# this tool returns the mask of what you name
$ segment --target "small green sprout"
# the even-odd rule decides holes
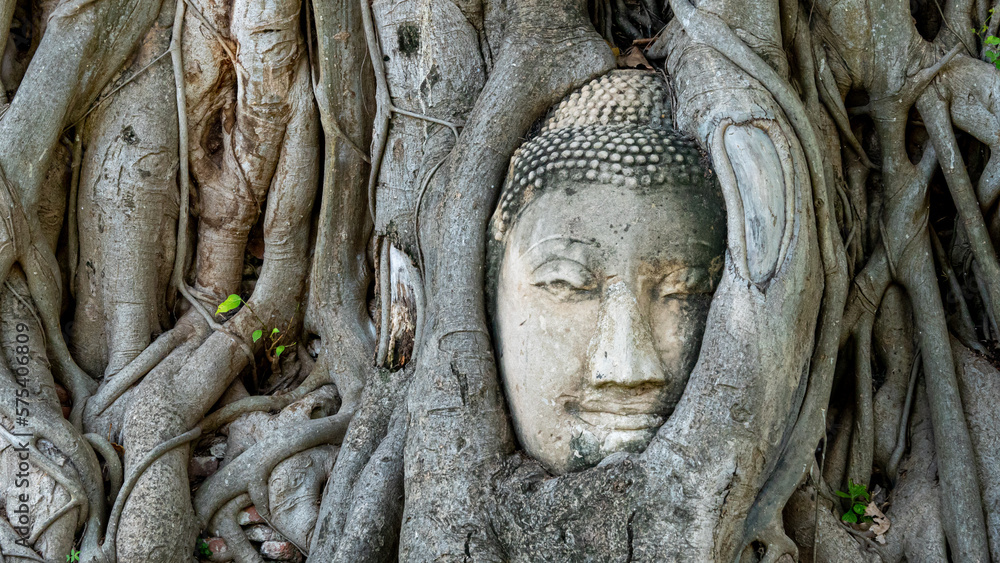
[[[1000,37],[988,33],[990,21],[995,13],[993,7],[989,11],[989,15],[986,20],[979,29],[972,29],[971,31],[980,38],[984,46],[983,55],[986,61],[994,65],[1000,71],[1000,49],[997,48],[1000,46]]]
[[[871,517],[865,515],[865,510],[870,500],[870,496],[865,485],[856,483],[849,479],[849,492],[836,491],[835,494],[840,497],[849,499],[850,505],[850,509],[840,519],[847,523],[860,523],[872,521]]]
[[[262,328],[253,331],[251,335],[252,340],[255,344],[264,336],[264,332],[267,328],[267,324],[259,317],[246,301],[236,294],[231,294],[217,307],[216,316],[234,310],[242,305],[247,307],[260,324]],[[266,356],[271,363],[274,371],[279,371],[279,366],[278,360],[287,347],[293,346],[297,343],[285,344],[280,343],[285,335],[276,327],[272,327],[268,335],[269,342],[265,344],[264,348]]]
[[[209,557],[213,554],[211,548],[206,540],[202,538],[198,538],[196,545],[196,547],[198,554],[205,557]]]

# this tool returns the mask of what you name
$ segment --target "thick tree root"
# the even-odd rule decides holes
[[[252,447],[207,479],[194,495],[195,511],[201,528],[207,527],[209,521],[223,505],[244,492],[248,492],[259,514],[265,518],[269,518],[269,497],[267,491],[268,478],[276,465],[291,456],[307,449],[321,445],[341,442],[351,418],[342,413],[293,427],[280,429]]]
[[[197,427],[191,430],[158,445],[149,451],[133,468],[121,488],[110,513],[104,542],[102,549],[106,557],[113,563],[117,560],[116,541],[119,521],[126,502],[137,483],[147,469],[163,455],[201,436],[201,429]]]

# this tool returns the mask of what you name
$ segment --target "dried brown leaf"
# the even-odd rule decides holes
[[[653,70],[653,68],[643,54],[642,50],[638,47],[632,46],[626,50],[625,54],[617,58],[617,66],[620,68],[633,68]]]
[[[869,530],[875,534],[875,540],[881,544],[886,544],[885,534],[889,529],[891,524],[889,519],[881,511],[874,502],[870,502],[865,509],[865,516],[872,517],[873,524]]]

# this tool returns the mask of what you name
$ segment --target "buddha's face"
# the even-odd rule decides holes
[[[697,359],[712,293],[722,265],[725,234],[724,210],[721,197],[692,190],[655,189],[645,193],[627,187],[569,182],[548,188],[526,206],[511,228],[500,264],[495,317],[502,376],[518,438],[527,452],[556,474],[592,466],[612,452],[643,450],[676,405]]]

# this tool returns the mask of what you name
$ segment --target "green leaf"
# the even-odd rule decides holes
[[[984,55],[987,61],[993,63],[997,60],[997,53],[996,53],[992,51],[985,51]]]
[[[852,508],[855,513],[860,514],[858,515],[864,514],[866,506],[866,505],[862,503],[855,503]]]
[[[262,330],[258,329],[253,332],[252,335],[253,342],[256,342],[261,338],[262,334]]]
[[[853,498],[848,494],[839,490],[835,492],[836,495],[842,498]]]
[[[242,299],[237,294],[232,294],[227,297],[227,299],[220,304],[217,309],[216,314],[217,315],[228,312],[238,307],[242,303]]]
[[[849,480],[849,490],[851,497],[860,497],[866,494],[866,486],[862,484],[855,483]]]
[[[849,523],[856,523],[857,521],[857,516],[852,512],[847,512],[841,517],[842,521]]]
[[[278,328],[273,328],[270,334],[270,337],[273,339],[275,335],[279,333],[280,332]]]
[[[1000,45],[1000,37],[995,36],[993,35],[989,35],[984,41],[984,43],[988,45]]]
[[[275,357],[276,358],[278,358],[282,354],[286,347],[287,346],[281,345],[280,345],[276,348]]]

